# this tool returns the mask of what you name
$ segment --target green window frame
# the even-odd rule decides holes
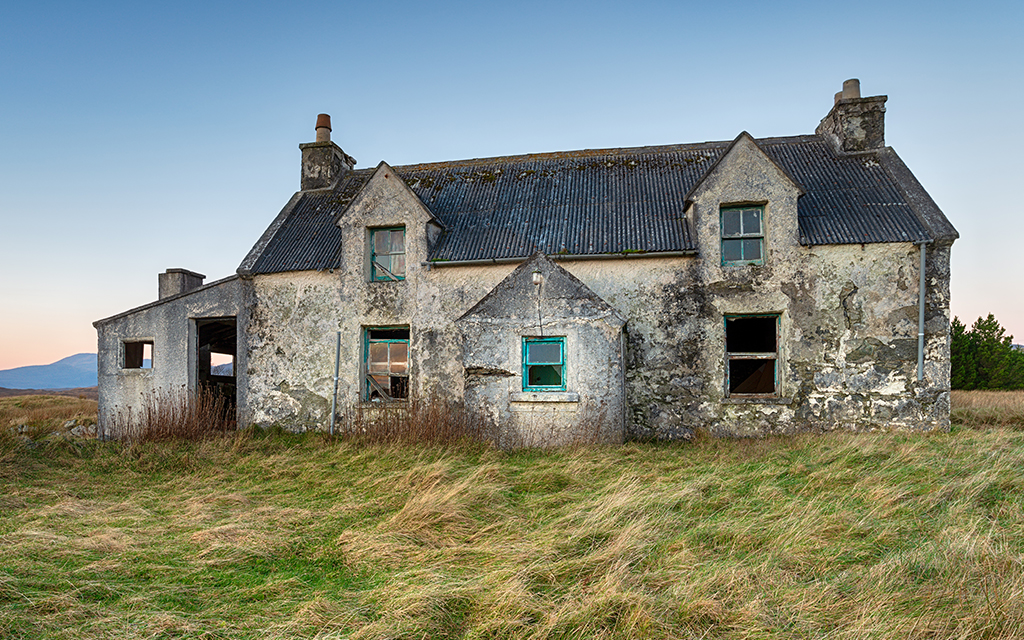
[[[720,211],[721,247],[721,265],[726,266],[755,265],[764,264],[764,206],[745,206],[743,207],[723,207]]]
[[[404,280],[406,275],[405,226],[400,227],[373,228],[369,230],[371,281],[397,281]]]
[[[566,391],[565,337],[524,337],[522,354],[523,362],[523,390],[536,392],[553,391]]]
[[[409,327],[371,327],[364,330],[364,400],[369,401],[383,401],[408,400],[409,390]]]
[[[778,353],[780,316],[776,314],[756,315],[729,315],[724,317],[725,341],[725,391],[727,397],[774,397],[778,395]]]

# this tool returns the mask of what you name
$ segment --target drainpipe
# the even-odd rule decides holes
[[[919,245],[920,253],[919,284],[919,314],[918,337],[918,366],[917,381],[923,380],[924,374],[924,339],[925,335],[924,331],[925,321],[925,289],[926,283],[925,276],[926,254],[926,243],[922,241]]]
[[[334,386],[332,400],[330,431],[330,436],[334,435],[336,415],[337,397],[340,363],[340,341],[341,331],[339,330],[336,334],[336,357],[334,379]]]

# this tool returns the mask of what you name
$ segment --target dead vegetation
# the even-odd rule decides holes
[[[971,427],[1002,426],[1024,428],[1024,391],[1012,391],[952,390],[952,401],[951,421],[955,424]]]

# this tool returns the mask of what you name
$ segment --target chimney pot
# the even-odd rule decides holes
[[[860,83],[859,79],[849,79],[843,82],[842,99],[856,99],[861,97],[860,90]]]
[[[838,102],[843,98],[843,94],[840,90],[840,92],[836,92],[834,96],[834,104],[838,104]]]
[[[319,114],[317,117],[316,128],[316,142],[329,142],[331,139],[331,124],[330,115],[326,114]]]

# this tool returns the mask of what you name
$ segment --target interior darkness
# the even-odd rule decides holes
[[[232,411],[236,401],[237,343],[236,317],[227,318],[205,319],[196,319],[197,337],[197,381],[201,388],[217,396],[226,398]],[[234,362],[230,375],[214,374],[211,365],[211,352],[232,356]]]
[[[729,360],[729,388],[730,394],[771,394],[775,392],[775,360],[770,360]]]
[[[409,340],[409,331],[408,327],[403,329],[372,329],[368,330],[368,338],[371,340],[385,340],[389,339],[396,340]]]
[[[777,316],[767,317],[742,317],[726,319],[726,351],[732,353],[773,353],[777,351],[776,336]]]

